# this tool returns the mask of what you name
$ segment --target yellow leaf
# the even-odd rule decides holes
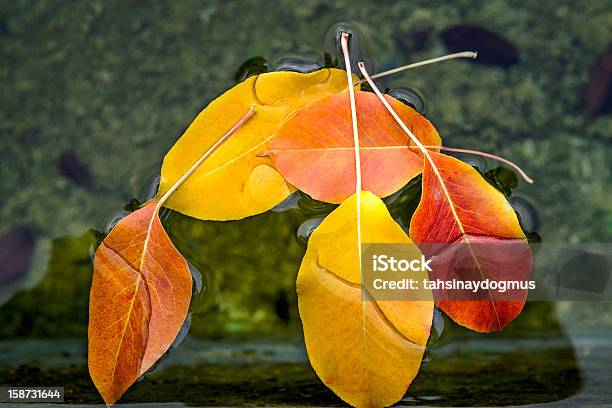
[[[182,213],[199,219],[216,220],[229,220],[242,218],[267,211],[286,198],[294,190],[272,165],[270,158],[256,156],[263,150],[276,131],[287,118],[302,107],[323,97],[341,92],[347,88],[346,72],[338,69],[324,69],[308,74],[289,72],[274,72],[251,77],[227,91],[208,105],[198,116],[167,154],[163,161],[158,199],[190,168],[192,164],[238,121],[252,105],[255,109],[255,116],[241,128],[197,169],[194,173],[167,201],[166,206]]]
[[[433,312],[433,301],[386,301],[362,300],[360,269],[360,253],[357,240],[357,195],[352,195],[323,221],[310,237],[308,247],[298,275],[297,288],[300,315],[303,325],[306,347],[311,364],[323,382],[348,404],[361,407],[387,406],[399,401],[418,372],[430,330]],[[371,192],[360,192],[360,214],[361,238],[363,243],[412,243],[405,233],[391,217],[382,201]],[[430,293],[425,297],[421,293],[418,298],[430,299]]]

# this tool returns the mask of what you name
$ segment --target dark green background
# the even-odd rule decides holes
[[[2,1],[0,8],[0,233],[15,224],[35,225],[43,247],[56,237],[79,236],[91,227],[101,231],[131,197],[142,197],[158,170],[163,156],[202,107],[233,84],[235,69],[246,59],[260,54],[272,61],[289,54],[319,59],[329,47],[324,36],[339,21],[348,21],[362,30],[366,56],[378,67],[389,67],[446,53],[437,33],[452,25],[466,22],[479,24],[505,36],[520,50],[520,63],[507,69],[456,61],[423,68],[390,78],[385,86],[409,86],[424,95],[428,118],[435,124],[446,145],[498,153],[519,163],[537,182],[531,186],[522,183],[515,193],[531,200],[540,214],[544,242],[609,242],[612,232],[610,161],[612,137],[611,115],[590,116],[582,105],[582,92],[596,57],[607,49],[612,19],[612,6],[606,1],[561,2],[533,1],[376,2],[334,1],[225,2],[195,1],[167,2],[24,2]],[[285,215],[265,215],[241,222],[203,226],[191,252],[209,266],[221,291],[210,305],[216,311],[204,322],[194,318],[194,327],[207,332],[264,331],[275,329],[274,302],[281,290],[288,293],[293,303],[293,284],[302,250],[294,239],[296,223],[287,221]],[[40,294],[13,306],[0,330],[5,335],[82,334],[89,275],[87,243],[62,240],[53,245],[56,280],[43,283],[45,306],[36,301]],[[57,159],[63,150],[72,150],[91,169],[95,186],[89,190],[77,186],[58,172]],[[408,56],[398,49],[396,41],[429,26],[433,31],[423,51]],[[24,327],[21,320],[30,309],[40,321]],[[45,258],[31,279],[34,283],[44,272]],[[54,319],[62,315],[66,327],[58,330]],[[68,323],[80,315],[79,325]]]
[[[445,54],[445,49],[437,34],[449,26],[473,22],[503,35],[519,49],[520,63],[507,69],[456,60],[390,77],[384,86],[409,86],[423,94],[427,113],[448,146],[471,148],[499,154],[519,163],[537,182],[533,185],[520,184],[515,193],[532,201],[541,219],[541,236],[545,242],[606,242],[612,237],[612,187],[610,171],[612,122],[610,114],[590,115],[584,108],[581,95],[597,57],[609,48],[612,4],[606,0],[564,1],[407,1],[389,2],[305,0],[257,1],[181,1],[177,2],[95,1],[0,1],[0,234],[19,224],[34,226],[38,248],[22,292],[0,307],[0,338],[85,338],[88,295],[91,272],[90,251],[95,239],[88,229],[103,229],[132,197],[143,197],[159,169],[163,156],[203,106],[234,84],[235,69],[247,58],[260,55],[272,62],[287,55],[321,59],[329,47],[324,38],[337,22],[348,21],[363,33],[364,53],[377,70]],[[293,285],[304,247],[295,236],[304,214],[271,213],[236,222],[204,223],[173,215],[166,222],[176,244],[207,277],[209,291],[195,300],[191,334],[206,338],[270,335],[299,339],[300,331]],[[509,330],[520,337],[534,330],[557,330],[556,313],[567,326],[599,327],[612,324],[609,304],[532,305]],[[90,190],[77,186],[59,172],[56,160],[64,150],[72,150],[90,170],[95,182]],[[422,51],[407,54],[399,49],[397,41],[429,26],[431,34]],[[287,299],[289,322],[282,320],[277,308]]]

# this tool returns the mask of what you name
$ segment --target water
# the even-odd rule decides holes
[[[380,81],[398,98],[428,115],[448,145],[498,153],[519,163],[537,182],[531,186],[519,183],[511,199],[525,230],[537,230],[547,242],[606,242],[612,234],[608,192],[611,180],[609,115],[590,116],[582,109],[581,88],[595,59],[609,46],[600,29],[606,26],[603,0],[588,0],[579,7],[528,2],[518,10],[511,2],[475,2],[468,8],[452,2],[377,4],[353,1],[350,6],[317,1],[264,9],[255,2],[158,3],[124,8],[95,3],[68,6],[39,0],[34,7],[2,6],[0,10],[0,41],[6,62],[1,70],[0,147],[0,234],[17,225],[33,225],[35,248],[24,281],[4,292],[0,307],[0,385],[64,384],[70,403],[100,403],[84,365],[88,295],[91,276],[90,250],[97,240],[90,227],[107,233],[133,197],[142,202],[154,195],[161,158],[203,106],[233,84],[235,69],[248,57],[265,55],[271,70],[308,71],[324,63],[324,52],[342,66],[336,34],[343,29],[352,33],[353,66],[363,58],[370,72],[444,54],[445,50],[437,34],[446,27],[480,20],[510,39],[520,51],[520,64],[504,69],[456,61],[411,71]],[[317,202],[298,192],[272,212],[236,222],[201,222],[165,210],[161,217],[177,247],[190,262],[196,289],[192,302],[189,335],[153,372],[126,395],[125,402],[182,402],[194,406],[236,404],[342,405],[320,382],[305,361],[295,294],[295,278],[309,234],[336,206]],[[564,400],[595,405],[608,404],[611,310],[608,304],[556,305],[532,303],[502,335],[472,335],[435,312],[426,362],[402,404],[433,405],[512,405]],[[415,184],[384,200],[395,219],[406,229],[419,196]],[[60,173],[57,161],[63,151],[73,151],[92,175],[91,189],[76,184]],[[427,34],[421,47],[399,48],[417,32]],[[463,158],[483,172],[496,166],[473,156]],[[276,305],[284,293],[288,310],[280,313]]]
[[[323,68],[322,62],[317,59],[310,59],[310,60],[299,57],[293,56],[286,56],[278,59],[273,65],[273,71],[287,71],[303,73],[307,73],[319,70],[319,69]]]
[[[182,401],[192,406],[247,404],[254,401],[269,405],[288,403],[292,405],[307,404],[321,406],[340,406],[342,402],[322,385],[308,366],[306,353],[301,342],[265,341],[204,341],[187,337],[183,344],[132,390],[126,394],[125,402],[159,402]],[[461,404],[502,406],[512,402],[519,403],[553,401],[569,397],[571,401],[596,404],[607,402],[587,395],[570,396],[578,391],[581,383],[576,366],[566,363],[572,352],[567,342],[541,337],[529,337],[517,342],[503,339],[477,340],[449,343],[437,349],[439,357],[425,366],[402,401],[405,405],[450,406]],[[84,343],[64,341],[48,342],[31,341],[18,344],[0,343],[0,362],[9,361],[12,367],[0,372],[0,381],[12,375],[11,380],[26,384],[41,375],[53,376],[57,379],[81,378],[86,373],[83,368],[85,353]],[[604,353],[611,352],[606,338],[610,333],[592,333],[576,333],[575,341],[581,357],[586,348]],[[78,381],[66,386],[66,394],[71,402],[93,403],[98,401],[93,385]],[[585,381],[588,387],[597,387],[597,378],[609,378],[607,370],[592,358],[586,357],[584,363],[592,369]],[[563,376],[564,383],[546,384],[537,381],[551,375]],[[479,393],[465,391],[470,389],[478,389]],[[453,381],[443,381],[450,375]],[[16,349],[21,353],[15,358]],[[31,360],[34,355],[40,360]],[[493,374],[504,372],[503,376]]]
[[[324,41],[327,51],[339,61],[339,67],[344,68],[344,59],[341,44],[341,35],[345,32],[350,35],[351,63],[352,72],[360,72],[356,63],[363,61],[368,69],[372,68],[371,60],[368,51],[368,42],[367,38],[363,33],[359,24],[348,22],[340,22],[335,24],[328,30]]]
[[[402,102],[410,106],[422,115],[426,113],[425,105],[422,97],[417,91],[407,88],[396,88],[389,90],[388,94],[392,96]]]
[[[297,236],[298,238],[306,244],[310,236],[319,225],[320,225],[324,218],[318,217],[316,218],[312,218],[308,219],[302,223],[299,227],[297,231]]]
[[[540,226],[538,214],[532,204],[525,198],[518,196],[514,196],[509,199],[509,201],[515,211],[518,215],[521,223],[522,228],[528,231],[538,231]]]

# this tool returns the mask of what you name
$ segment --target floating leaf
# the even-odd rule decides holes
[[[161,197],[150,202],[119,221],[97,248],[94,263],[94,274],[90,297],[89,340],[89,368],[91,377],[107,404],[113,404],[139,376],[143,374],[165,353],[176,338],[185,320],[192,294],[192,279],[187,263],[173,245],[159,219],[159,210],[170,197],[189,179],[202,163],[254,116],[255,110],[250,106],[246,113],[191,164],[181,176]]]
[[[234,78],[236,82],[240,82],[253,75],[269,72],[269,65],[265,57],[259,56],[254,57],[250,58],[243,62],[236,71]]]
[[[531,254],[514,210],[502,194],[483,179],[479,173],[469,165],[446,155],[430,152],[432,163],[426,160],[423,175],[421,200],[410,223],[410,236],[427,256],[437,258],[431,263],[433,270],[429,279],[451,280],[459,270],[458,278],[463,280],[484,279],[523,281],[528,278],[531,268]],[[489,293],[488,299],[472,300],[469,294],[459,300],[451,300],[447,293],[434,293],[438,306],[456,322],[471,329],[483,332],[500,331],[521,313],[527,294],[526,290],[510,295],[511,300],[502,300]],[[456,252],[460,246],[461,251],[469,250],[468,259],[461,265],[452,265],[449,259],[457,259]]]
[[[129,212],[133,212],[137,210],[143,205],[138,198],[131,198],[129,202],[124,205],[124,210]]]
[[[448,294],[446,283],[457,275],[461,280],[471,280],[475,275],[480,281],[491,280],[501,280],[509,275],[520,284],[525,282],[531,272],[531,254],[515,213],[503,195],[483,179],[474,168],[454,158],[427,150],[395,111],[380,91],[363,65],[360,61],[359,68],[381,102],[424,155],[424,164],[421,200],[411,220],[410,235],[432,262],[433,275],[429,278],[443,284],[442,289],[435,292],[436,303],[456,322],[477,331],[500,331],[519,314],[524,305],[528,289],[512,292],[510,299],[492,294],[488,288],[483,291],[486,295],[485,299],[471,300],[469,290],[459,295]],[[528,182],[533,182],[519,167],[502,158],[485,153],[452,148],[445,150],[470,152],[497,159],[517,169]],[[474,248],[474,243],[480,243],[479,248]]]
[[[325,52],[324,55],[324,68],[336,68],[338,65],[338,59],[336,58],[332,58],[331,54],[329,52]]]
[[[266,153],[272,158],[275,168],[293,185],[318,200],[334,203],[341,203],[355,192],[355,155],[348,93],[344,92],[321,99],[300,110],[277,131]],[[414,145],[389,114],[374,93],[355,91],[360,144],[362,185],[364,190],[370,191],[381,197],[385,197],[397,191],[422,171],[423,161],[418,150],[407,148]],[[410,107],[387,95],[388,100],[422,143],[429,146],[439,146],[441,141],[435,129],[428,120]]]
[[[90,296],[88,339],[88,361],[91,378],[107,404],[112,404],[145,372],[166,352],[176,337],[186,317],[192,293],[192,279],[186,262],[173,245],[159,220],[157,201],[151,201],[144,207],[128,215],[117,224],[97,249],[94,261],[94,273]]]
[[[376,301],[362,299],[358,234],[357,195],[353,195],[329,215],[310,237],[307,250],[301,265],[297,280],[298,302],[308,356],[313,367],[323,382],[347,403],[356,406],[388,406],[402,398],[419,369],[429,334],[433,313],[433,301]],[[361,241],[369,243],[412,243],[390,215],[381,199],[369,192],[360,192],[360,211]]]
[[[507,168],[503,167],[499,167],[486,171],[483,175],[486,180],[498,190],[508,197],[512,194],[512,190],[518,186],[518,178],[515,173],[511,170]]]
[[[273,168],[270,157],[258,157],[257,154],[266,148],[268,142],[283,122],[293,113],[309,103],[329,95],[341,92],[347,88],[346,71],[335,69],[325,69],[307,74],[288,72],[273,72],[250,77],[234,87],[215,100],[202,111],[164,158],[161,173],[161,180],[158,197],[164,194],[186,171],[190,164],[208,150],[231,125],[235,123],[246,110],[253,105],[257,114],[211,157],[207,159],[168,201],[166,206],[182,213],[196,218],[214,220],[238,219],[267,211],[286,198],[293,191],[281,174]]]

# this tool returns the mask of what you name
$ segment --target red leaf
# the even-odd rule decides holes
[[[454,158],[434,152],[429,152],[434,166],[425,159],[421,201],[411,221],[410,228],[410,237],[429,258],[435,255],[429,280],[443,279],[480,280],[486,279],[527,281],[531,270],[531,254],[515,213],[503,195],[488,183],[470,166]],[[446,291],[434,291],[434,295],[440,308],[458,323],[471,329],[483,332],[499,331],[517,317],[524,306],[527,290],[504,293],[501,297],[489,290],[484,298],[478,299],[469,291],[453,295]],[[457,259],[462,259],[461,263],[457,264]]]
[[[94,262],[94,273],[90,296],[88,343],[88,363],[91,377],[107,404],[114,404],[128,388],[166,352],[174,340],[186,317],[192,293],[192,279],[186,262],[173,245],[160,222],[158,215],[157,201],[152,201],[144,207],[132,213],[118,223],[97,249]]]
[[[278,130],[266,153],[271,155],[276,169],[293,185],[318,200],[335,203],[341,203],[355,192],[355,160],[350,108],[348,92],[326,97],[300,110]],[[414,145],[389,114],[373,93],[357,91],[355,92],[360,141],[362,188],[381,197],[394,193],[422,171],[423,162],[417,149],[406,148]],[[386,96],[390,103],[422,143],[429,146],[439,146],[442,142],[435,129],[425,117],[390,96]]]

